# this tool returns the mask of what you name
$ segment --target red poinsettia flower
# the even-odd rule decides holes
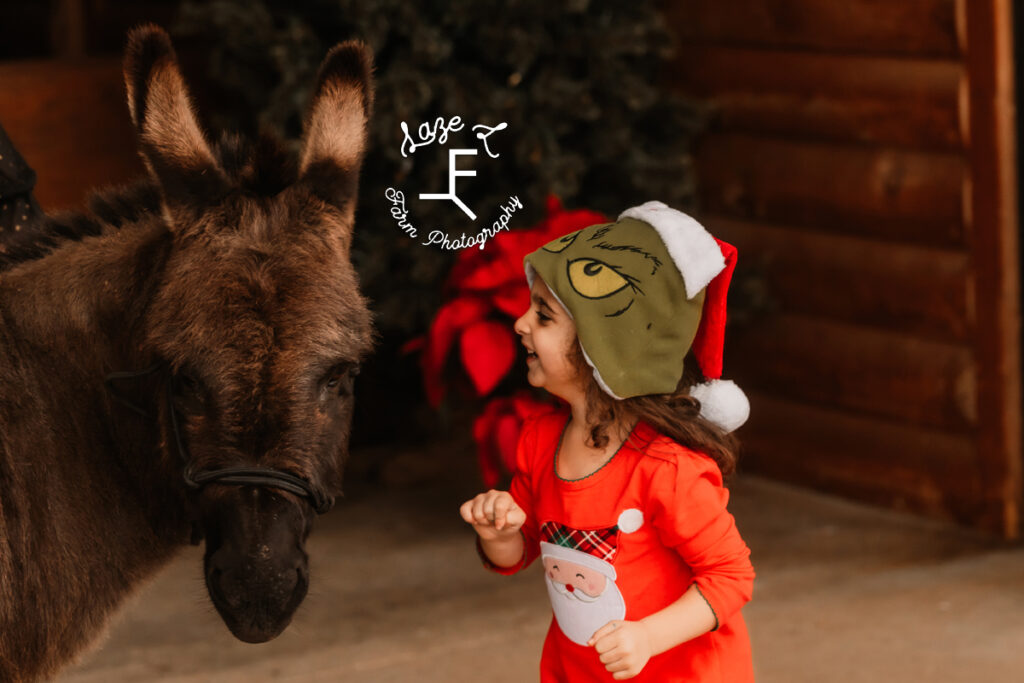
[[[587,210],[565,211],[557,197],[547,199],[547,216],[533,228],[502,232],[487,242],[484,249],[469,248],[459,251],[444,288],[448,300],[439,310],[425,338],[412,340],[404,349],[409,351],[422,347],[421,365],[427,397],[432,406],[438,406],[447,389],[442,370],[453,347],[458,342],[462,364],[478,396],[488,396],[507,374],[515,362],[517,347],[512,322],[529,307],[529,294],[523,268],[524,257],[544,244],[570,232],[607,220],[603,214]]]
[[[518,438],[525,420],[534,415],[542,414],[553,409],[553,404],[539,401],[533,397],[529,391],[523,390],[510,397],[498,397],[490,399],[482,414],[474,421],[473,434],[477,445],[478,463],[485,488],[494,488],[505,474],[514,474]]]
[[[529,306],[529,292],[522,263],[525,256],[550,241],[584,227],[607,221],[605,215],[587,210],[565,211],[557,197],[548,197],[546,218],[532,228],[503,232],[487,242],[484,249],[468,248],[460,251],[444,286],[445,302],[438,311],[426,335],[412,340],[405,345],[404,352],[421,351],[421,367],[428,401],[435,407],[439,406],[447,387],[444,370],[453,348],[458,346],[462,369],[469,378],[478,397],[489,396],[513,367],[519,347],[511,325]],[[473,425],[480,471],[485,485],[493,488],[504,475],[514,473],[516,447],[523,422],[531,415],[552,409],[553,405],[534,398],[530,391],[524,389],[511,396],[490,398]]]

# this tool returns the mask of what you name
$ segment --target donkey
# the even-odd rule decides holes
[[[371,55],[360,42],[346,42],[330,50],[319,70],[300,154],[294,160],[268,138],[251,145],[230,136],[213,146],[203,137],[168,34],[151,24],[130,32],[124,64],[129,110],[149,177],[134,186],[92,200],[91,213],[48,219],[34,244],[0,257],[0,680],[22,682],[51,676],[101,632],[108,617],[134,587],[169,561],[180,547],[205,536],[204,577],[210,599],[231,632],[246,643],[270,640],[287,626],[310,586],[305,544],[315,517],[340,494],[352,415],[354,374],[375,343],[371,317],[349,257],[358,184],[372,104]]]

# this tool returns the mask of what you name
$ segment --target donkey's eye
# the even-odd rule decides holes
[[[174,376],[173,385],[176,402],[179,408],[192,412],[202,412],[204,400],[204,385],[198,380],[196,376],[186,371],[180,371]]]
[[[354,378],[359,372],[359,365],[355,363],[344,363],[332,369],[327,376],[326,387],[331,390],[336,391],[339,396],[346,396],[351,395],[354,385]]]
[[[191,374],[187,372],[180,372],[176,377],[176,381],[179,392],[191,394],[197,393],[201,387],[200,382]]]

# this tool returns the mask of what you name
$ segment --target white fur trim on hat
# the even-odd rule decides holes
[[[746,422],[750,413],[749,401],[743,391],[731,380],[714,380],[696,385],[690,388],[690,395],[701,402],[701,414],[704,418],[720,427],[727,432],[732,432]]]
[[[617,526],[620,531],[627,534],[634,533],[642,527],[644,519],[642,511],[636,508],[630,508],[623,511],[620,515],[617,522]]]
[[[725,267],[725,260],[718,244],[708,231],[693,218],[659,201],[649,201],[641,205],[625,210],[618,218],[632,218],[648,223],[657,231],[684,280],[688,299],[692,299],[712,281]]]
[[[578,550],[542,541],[540,547],[542,557],[552,557],[590,568],[603,574],[615,582],[617,575],[616,570],[612,564],[585,552]]]

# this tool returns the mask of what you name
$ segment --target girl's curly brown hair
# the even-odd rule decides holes
[[[614,399],[601,389],[584,357],[577,337],[571,345],[568,356],[585,385],[585,400],[590,439],[594,447],[601,448],[609,441],[608,430],[616,425],[630,424],[642,419],[661,434],[688,448],[705,453],[716,462],[724,479],[735,472],[739,442],[738,438],[700,416],[700,401],[689,395],[689,387],[705,380],[692,353],[688,353],[684,361],[684,373],[674,393],[639,396],[625,399]]]

